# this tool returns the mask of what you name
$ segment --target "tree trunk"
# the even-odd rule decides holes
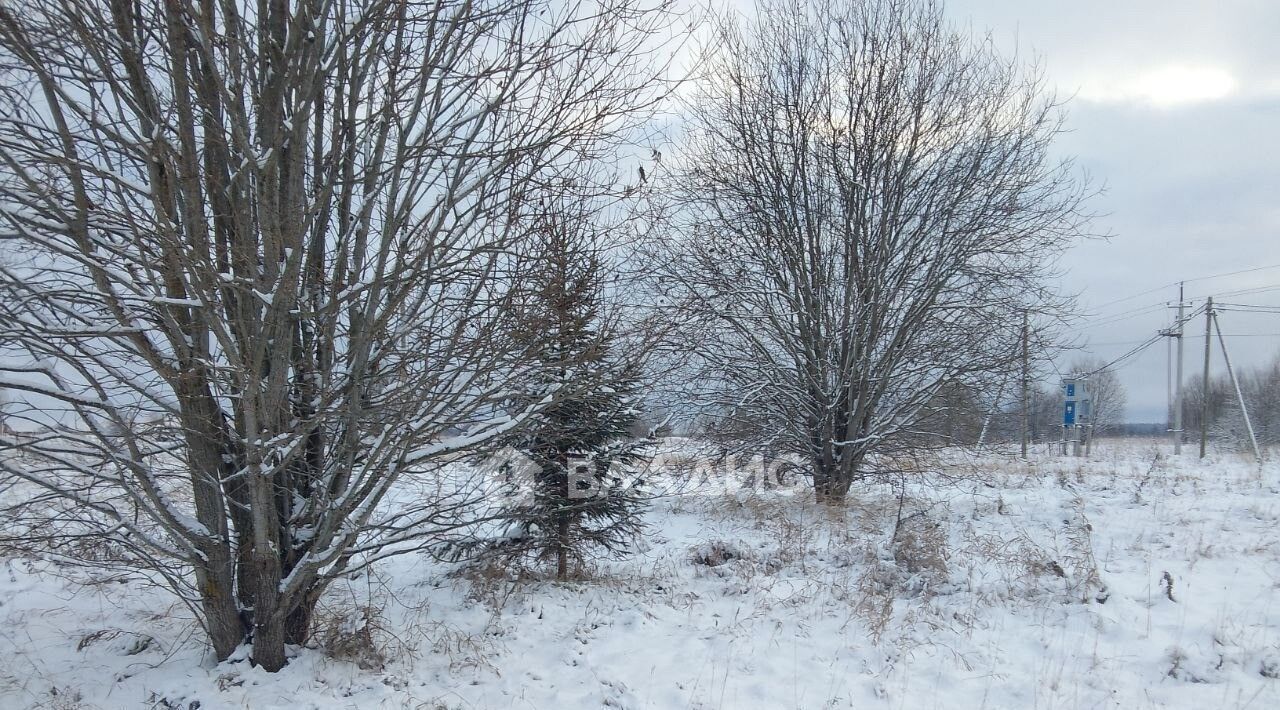
[[[852,471],[843,466],[839,466],[833,473],[827,493],[827,503],[832,504],[838,504],[843,503],[852,485],[854,479]]]
[[[843,503],[852,485],[859,478],[858,471],[865,454],[846,451],[837,451],[836,456],[830,457],[825,455],[816,457],[813,463],[813,474],[816,502],[834,505]]]
[[[562,514],[558,522],[557,559],[557,579],[563,581],[568,578],[569,525],[568,514]]]
[[[229,563],[196,568],[196,578],[208,633],[218,661],[223,661],[230,657],[245,639],[246,633],[232,590],[233,586]]]
[[[285,619],[284,626],[285,643],[291,645],[301,645],[307,641],[315,608],[319,600],[320,593],[314,585],[311,591],[305,593],[300,603],[288,613]]]
[[[281,605],[279,585],[281,580],[279,558],[269,549],[255,549],[253,556],[254,579],[242,580],[242,584],[253,584],[255,604],[253,612],[254,628],[252,662],[270,672],[279,671],[285,664],[285,615]]]
[[[820,456],[813,461],[813,469],[812,473],[815,498],[818,503],[826,503],[831,489],[831,471]]]

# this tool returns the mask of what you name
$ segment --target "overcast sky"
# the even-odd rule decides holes
[[[1064,94],[1074,95],[1062,147],[1108,189],[1095,207],[1105,214],[1098,226],[1114,238],[1078,247],[1063,263],[1069,285],[1082,293],[1082,335],[1090,353],[1110,360],[1133,348],[1169,322],[1170,314],[1161,304],[1177,300],[1175,281],[1187,279],[1187,294],[1199,304],[1205,296],[1271,286],[1272,290],[1218,297],[1219,302],[1280,305],[1280,46],[1276,43],[1280,6],[1276,0],[1080,0],[1043,2],[1026,0],[950,0],[948,10],[956,20],[991,32],[1002,47],[1040,56],[1050,81]],[[1166,408],[1166,348],[1162,341],[1117,371],[1129,394],[1130,421],[1164,421]],[[1280,315],[1236,312],[1218,315],[1233,364],[1259,365],[1280,353]],[[1202,367],[1204,319],[1188,324],[1185,359],[1188,376]],[[1191,279],[1247,269],[1254,271],[1212,279]],[[1223,364],[1215,340],[1214,371]],[[1057,364],[1065,371],[1071,358]]]

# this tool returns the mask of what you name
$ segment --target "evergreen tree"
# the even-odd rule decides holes
[[[637,487],[642,482],[626,474],[643,462],[650,439],[637,439],[633,433],[638,427],[639,371],[635,363],[619,355],[613,325],[602,311],[604,272],[595,228],[581,211],[564,208],[546,210],[537,217],[519,307],[519,327],[513,338],[528,360],[537,363],[535,393],[552,393],[555,400],[508,442],[533,462],[532,492],[505,512],[510,525],[503,539],[490,548],[509,557],[555,561],[557,579],[567,579],[571,562],[584,562],[591,553],[624,554],[642,530],[641,514],[644,499]],[[528,402],[518,402],[517,409],[527,408]]]

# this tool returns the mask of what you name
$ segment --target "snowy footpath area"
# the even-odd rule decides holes
[[[653,503],[647,539],[630,559],[602,564],[569,583],[513,578],[509,571],[444,564],[418,554],[396,557],[331,589],[320,610],[314,638],[280,674],[266,674],[243,660],[212,663],[190,612],[162,590],[109,570],[80,570],[37,559],[0,558],[0,708],[448,708],[909,708],[1278,708],[1280,699],[1280,464],[1256,465],[1235,454],[1173,458],[1164,444],[1118,442],[1097,447],[1089,461],[1038,453],[1029,464],[1008,456],[953,457],[936,471],[910,476],[904,488],[881,483],[856,489],[843,509],[815,505],[802,486],[755,491],[713,481]]]

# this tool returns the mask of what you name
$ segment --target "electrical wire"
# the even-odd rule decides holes
[[[1095,369],[1076,376],[1085,377],[1110,369],[1117,369],[1124,366],[1175,329],[1179,329],[1193,318],[1204,312],[1206,305],[1201,305],[1168,329],[1163,329],[1145,340],[1090,344],[1089,347],[1100,347],[1108,345],[1136,345],[1118,357]],[[1280,268],[1280,264],[1271,264],[1226,272],[1183,279],[1151,289],[1096,305],[1095,310],[1126,302],[1181,284],[1215,279]],[[1094,316],[1102,319],[1084,326],[1080,330],[1091,330],[1153,313],[1168,307],[1167,301]],[[1188,299],[1188,306],[1194,301],[1204,302],[1209,297],[1218,298],[1280,291],[1280,285],[1274,284],[1227,291]],[[1215,310],[1269,314],[1280,313],[1280,307],[1258,304],[1244,304],[1222,303],[1215,305]],[[1280,337],[1280,334],[1256,333],[1226,334],[1219,337]],[[1051,363],[1060,376],[1055,363]]]
[[[1272,269],[1280,268],[1280,264],[1272,264],[1233,271],[1178,280],[1135,294],[1094,305],[1095,309],[1105,308],[1107,306],[1125,302],[1184,283],[1208,280]]]
[[[1136,356],[1164,337],[1166,332],[1172,331],[1172,327],[1167,331],[1163,330],[1158,332],[1135,347],[1109,362],[1088,372],[1078,375],[1085,378],[1105,370],[1118,368],[1124,362]],[[1180,328],[1197,315],[1205,310],[1203,306],[1184,316],[1180,321],[1174,323],[1174,327]]]
[[[1250,313],[1273,314],[1280,314],[1280,306],[1251,306],[1232,304],[1219,304],[1215,303],[1215,310]]]
[[[1122,298],[1109,301],[1100,304],[1096,304],[1092,307],[1099,309],[1105,308],[1111,305],[1122,303],[1165,290],[1179,282],[1175,282],[1172,284],[1167,284]]]
[[[1110,325],[1153,313],[1169,307],[1167,303],[1151,304],[1100,316],[1101,320],[1085,325],[1080,330],[1090,330]],[[1209,295],[1215,298],[1261,293],[1273,291],[1280,291],[1280,285],[1272,285],[1219,293]],[[1280,312],[1280,306],[1273,306],[1263,305],[1251,306],[1244,304],[1220,304],[1223,310],[1243,310],[1242,307],[1262,309],[1255,312]],[[1206,297],[1187,298],[1188,303],[1203,302]],[[1251,270],[1244,271],[1232,273],[1243,273]],[[1215,308],[1220,306],[1216,303]]]
[[[1083,326],[1080,330],[1086,330],[1093,329],[1121,322],[1144,315],[1146,315],[1164,310],[1167,306],[1163,303],[1159,304],[1155,304],[1138,309],[1108,316],[1102,320]]]
[[[1144,340],[1132,340],[1130,341],[1116,341],[1097,343],[1087,343],[1088,348],[1131,345],[1147,342]],[[1280,337],[1280,333],[1227,333],[1222,337]]]
[[[1271,264],[1229,272],[1180,280],[1182,283],[1197,281],[1208,280],[1265,270],[1280,268],[1280,264]],[[1180,282],[1174,282],[1175,285]]]
[[[1215,298],[1262,293],[1280,290],[1280,284],[1274,284],[1272,285],[1243,289],[1212,294],[1207,295]],[[1200,301],[1200,298],[1195,299]]]

